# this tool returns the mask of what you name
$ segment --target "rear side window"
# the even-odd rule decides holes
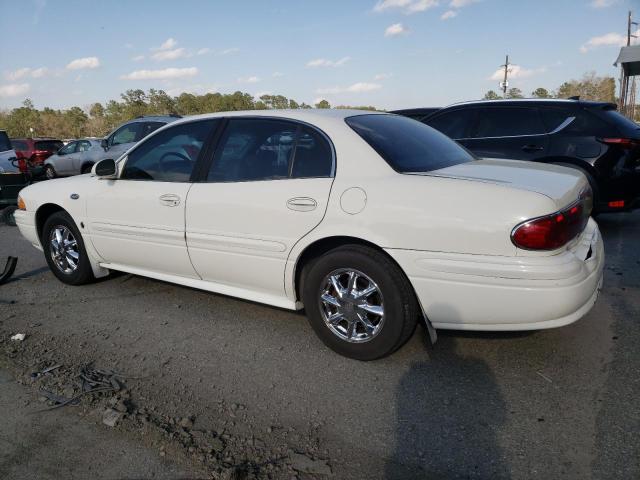
[[[261,181],[273,179],[326,177],[331,176],[333,159],[331,148],[327,141],[320,133],[309,127],[285,120],[246,118],[230,119],[214,155],[213,163],[207,177],[208,182],[232,182]]]
[[[139,180],[149,180],[165,182],[188,182],[200,153],[203,147],[219,120],[207,120],[180,124],[159,133],[138,145],[128,156],[121,177],[122,179]]]
[[[5,131],[0,131],[0,152],[2,152],[7,151],[12,149],[12,146],[7,135]]]
[[[11,143],[13,147],[14,150],[23,151],[29,150],[26,142],[21,140],[12,140]]]
[[[56,152],[65,145],[60,141],[35,141],[35,150],[41,150],[53,152]]]
[[[471,133],[471,138],[477,138],[500,137],[545,134],[546,130],[538,113],[537,109],[531,108],[507,107],[492,107],[483,109],[477,109],[477,117],[474,128]]]
[[[567,119],[571,117],[575,117],[575,113],[574,111],[561,108],[541,108],[539,111],[548,132],[553,132],[564,123]]]
[[[630,132],[637,133],[640,128],[640,126],[614,109],[604,109],[597,112],[598,116],[604,119],[616,127],[622,132]]]
[[[345,119],[346,123],[384,159],[396,171],[402,173],[425,172],[436,170],[475,160],[470,153],[445,135],[426,125],[404,117],[393,115],[376,114],[354,116]]]
[[[436,129],[451,138],[456,139],[466,138],[468,134],[470,126],[475,115],[475,110],[469,109],[462,109],[441,114],[432,118],[428,118],[424,123]]]

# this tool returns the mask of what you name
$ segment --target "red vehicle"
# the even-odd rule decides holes
[[[18,165],[21,172],[25,173],[37,167],[41,167],[46,159],[55,153],[64,146],[63,142],[58,139],[43,137],[37,138],[21,138],[11,139],[11,143],[18,159]]]

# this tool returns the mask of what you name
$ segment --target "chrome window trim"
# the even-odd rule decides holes
[[[468,140],[491,139],[504,139],[513,138],[532,137],[536,137],[555,134],[561,131],[569,125],[574,121],[576,117],[572,116],[569,117],[557,127],[552,131],[547,133],[531,134],[504,136],[480,137],[455,138],[456,141],[461,140]]]

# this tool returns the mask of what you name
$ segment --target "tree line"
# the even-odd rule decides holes
[[[584,100],[588,100],[603,101],[615,103],[616,101],[615,91],[616,87],[615,78],[608,76],[601,77],[596,75],[595,72],[588,72],[580,80],[571,80],[560,85],[556,91],[550,91],[542,87],[537,88],[531,92],[531,97],[543,99],[558,98],[568,98],[578,96]],[[493,90],[489,90],[482,99],[489,100],[495,100],[504,98],[511,99],[526,98],[521,89],[517,88],[509,88],[504,96],[501,96]]]
[[[131,89],[120,95],[120,101],[111,100],[105,104],[95,103],[83,109],[77,106],[64,110],[48,108],[37,109],[30,99],[26,99],[20,107],[7,111],[0,111],[0,130],[6,130],[10,137],[48,136],[58,138],[78,138],[88,136],[102,137],[125,121],[144,115],[158,115],[177,114],[182,116],[225,111],[247,110],[332,108],[328,100],[321,100],[313,106],[290,99],[282,95],[263,95],[256,99],[251,94],[238,91],[229,94],[217,93],[208,93],[200,95],[185,92],[174,98],[162,90],[151,89],[147,92],[140,89]],[[377,110],[372,106],[363,106],[353,107],[340,105],[334,108],[354,108],[368,110]]]
[[[138,116],[171,114],[188,115],[225,111],[244,110],[332,108],[328,100],[322,100],[313,106],[279,95],[263,95],[256,99],[251,94],[239,91],[227,94],[221,93],[208,93],[199,95],[186,92],[174,97],[161,90],[151,89],[146,92],[140,89],[130,89],[120,95],[120,100],[110,100],[106,104],[96,103],[84,108],[75,106],[65,110],[48,108],[37,109],[30,99],[26,99],[20,107],[10,110],[0,111],[0,130],[6,130],[10,137],[50,136],[57,138],[78,138],[86,136],[102,137],[122,123]],[[582,99],[615,102],[615,81],[613,77],[599,77],[592,73],[587,73],[579,80],[572,80],[565,82],[554,92],[541,87],[530,93],[533,98],[567,98],[579,95]],[[517,88],[510,88],[506,93],[505,98],[524,98],[523,92]],[[352,106],[340,105],[333,108],[354,108],[366,110],[378,110],[372,106]],[[491,89],[483,98],[491,100],[503,98]]]

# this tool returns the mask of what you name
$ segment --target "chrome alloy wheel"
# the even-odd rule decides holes
[[[324,321],[331,332],[343,340],[352,343],[363,343],[371,340],[381,331],[384,321],[384,307],[382,294],[378,286],[371,278],[359,271],[352,269],[338,269],[327,275],[323,281],[319,294],[319,302]]]
[[[80,254],[78,248],[77,241],[69,228],[62,225],[58,225],[52,229],[50,236],[50,252],[52,260],[60,271],[66,274],[70,274],[76,271],[78,267]]]

